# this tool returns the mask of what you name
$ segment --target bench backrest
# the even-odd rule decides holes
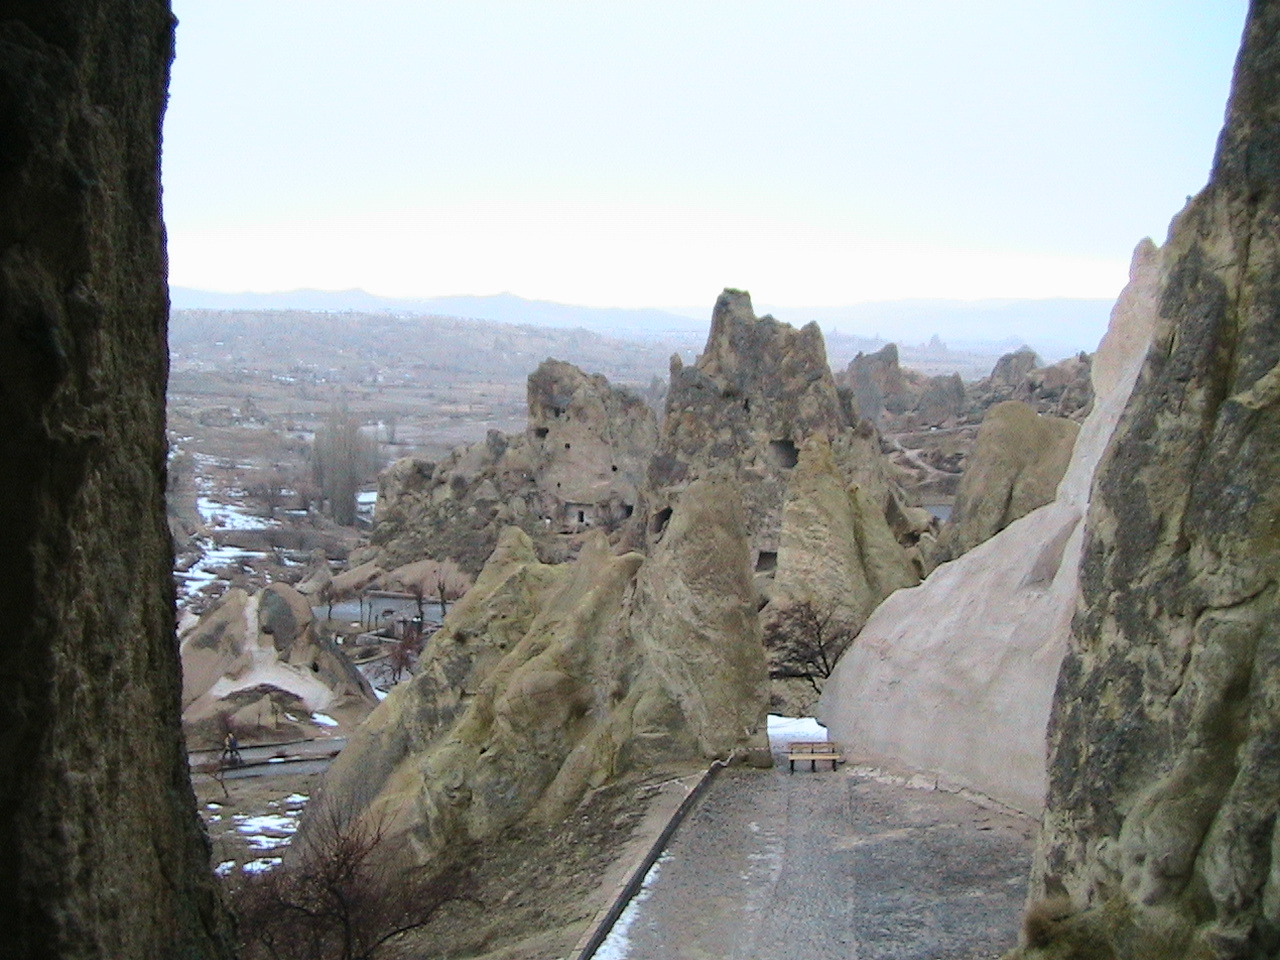
[[[790,754],[832,754],[841,752],[839,744],[832,741],[793,741],[788,744]]]

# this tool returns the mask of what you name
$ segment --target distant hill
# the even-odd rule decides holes
[[[760,310],[797,325],[816,320],[832,342],[841,339],[846,349],[872,350],[892,340],[905,350],[928,344],[935,336],[951,350],[984,356],[999,355],[1026,343],[1048,361],[1095,350],[1107,326],[1112,300],[1064,299],[1035,300],[908,300],[862,303],[836,307],[761,306]],[[706,339],[711,309],[675,308],[671,310],[586,307],[525,299],[512,294],[406,299],[380,297],[358,289],[342,291],[299,290],[273,293],[216,293],[174,286],[170,292],[173,309],[254,310],[297,310],[317,312],[447,316],[545,328],[582,329],[612,337],[678,344],[698,350]]]
[[[493,321],[502,323],[555,328],[578,328],[609,335],[645,339],[685,339],[690,336],[705,339],[710,317],[709,307],[703,320],[655,309],[595,308],[526,299],[510,294],[409,299],[379,297],[359,289],[342,291],[301,290],[273,293],[216,293],[173,286],[169,292],[173,309],[255,310],[295,310],[319,312],[350,312],[428,315]]]
[[[951,349],[979,353],[1003,353],[1027,343],[1048,361],[1095,350],[1107,328],[1113,300],[1060,298],[1037,300],[906,300],[862,303],[839,307],[807,308],[761,307],[766,311],[795,323],[817,321],[824,330],[897,342],[900,346],[924,344],[936,336]]]

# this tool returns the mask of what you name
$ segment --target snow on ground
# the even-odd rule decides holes
[[[614,924],[609,933],[593,955],[593,960],[627,960],[630,948],[628,930],[636,918],[640,906],[651,894],[653,885],[659,876],[662,865],[671,858],[670,852],[663,852],[646,874],[640,889],[632,899]]]
[[[207,496],[198,496],[197,501],[197,508],[203,521],[210,527],[227,530],[250,530],[281,526],[281,521],[254,515],[241,505],[219,502]]]
[[[795,718],[784,717],[777,715],[768,715],[768,734],[772,750],[784,750],[788,742],[794,740],[829,740],[827,728],[818,723],[816,719],[811,717]]]
[[[219,547],[212,541],[201,538],[197,543],[201,550],[201,558],[186,571],[175,571],[175,576],[184,582],[183,594],[187,600],[197,595],[201,589],[210,583],[226,579],[214,572],[215,569],[243,562],[253,563],[265,561],[266,553],[245,550],[234,547]]]
[[[290,843],[298,825],[299,818],[309,798],[304,794],[295,793],[269,804],[276,812],[255,815],[237,814],[231,817],[235,829],[250,849],[260,855],[240,866],[244,872],[253,873],[268,870],[282,862],[282,851]],[[235,860],[221,862],[214,870],[224,877],[235,869]]]
[[[336,727],[340,725],[336,720],[326,714],[317,712],[312,714],[312,719],[314,722],[327,727]]]

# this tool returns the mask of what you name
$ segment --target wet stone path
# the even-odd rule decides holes
[[[597,960],[954,960],[998,956],[1015,944],[1029,870],[1034,821],[985,808],[943,791],[910,788],[852,770],[787,773],[785,761],[772,771],[732,770],[722,772],[676,834],[641,892],[596,956]]]

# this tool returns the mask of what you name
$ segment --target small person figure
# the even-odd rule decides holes
[[[222,753],[220,762],[224,765],[235,766],[241,765],[243,761],[239,749],[238,740],[233,732],[228,731],[224,739],[224,747]]]

